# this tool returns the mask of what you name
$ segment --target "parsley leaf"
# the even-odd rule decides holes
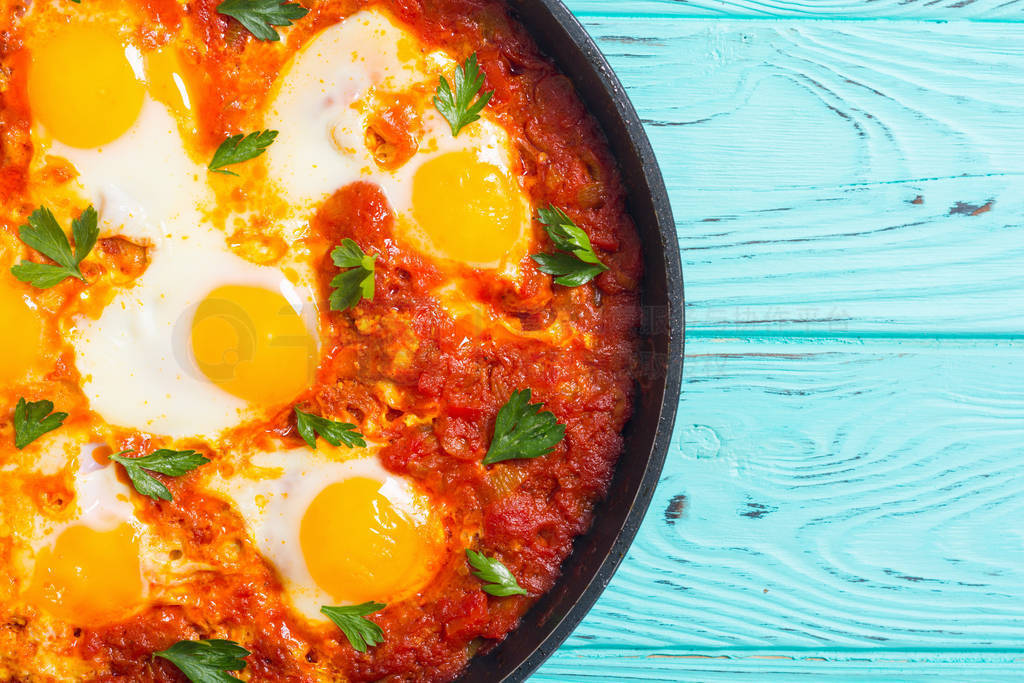
[[[487,453],[483,461],[484,466],[512,459],[527,459],[539,457],[550,453],[565,436],[565,426],[559,423],[554,415],[549,411],[540,412],[542,403],[530,404],[532,395],[530,389],[514,392],[508,401],[498,412],[495,425],[494,435]]]
[[[209,459],[192,450],[179,451],[160,449],[146,456],[135,458],[125,458],[124,455],[133,451],[126,451],[110,456],[110,459],[123,465],[134,487],[138,493],[152,498],[170,501],[174,498],[168,488],[160,481],[146,471],[151,471],[174,477],[183,475],[209,462]]]
[[[273,26],[290,26],[294,20],[302,19],[310,11],[299,4],[282,0],[226,0],[218,5],[217,12],[232,17],[241,23],[257,39],[267,41],[280,41],[280,36]]]
[[[463,127],[479,119],[479,113],[488,104],[495,91],[488,91],[481,94],[477,100],[473,101],[483,84],[486,77],[479,72],[477,57],[474,52],[462,66],[456,67],[454,75],[454,95],[451,86],[445,77],[441,76],[433,101],[437,109],[449,123],[453,136],[457,136]]]
[[[157,652],[153,656],[169,660],[193,683],[225,683],[241,680],[225,672],[243,670],[247,664],[243,659],[251,653],[231,640],[210,639],[197,641],[183,640],[163,651]]]
[[[264,130],[251,133],[247,135],[238,134],[227,138],[220,144],[208,166],[210,171],[222,174],[237,176],[238,174],[223,167],[248,161],[262,155],[278,136],[278,131],[272,130]]]
[[[312,449],[316,450],[316,440],[317,434],[330,444],[337,447],[343,443],[350,448],[357,447],[366,447],[366,443],[362,434],[355,431],[356,424],[337,422],[305,412],[295,406],[296,425],[300,435]]]
[[[539,264],[539,269],[546,274],[558,276],[554,281],[558,284],[569,287],[575,287],[587,283],[608,268],[598,258],[586,233],[580,228],[561,210],[552,205],[547,209],[538,209],[539,221],[543,224],[556,249],[566,253],[546,254],[535,254],[530,257]]]
[[[528,595],[527,591],[520,586],[512,573],[505,565],[495,558],[489,558],[479,552],[466,548],[466,554],[475,576],[487,584],[482,589],[490,595],[501,597],[513,595]]]
[[[330,283],[333,290],[330,296],[330,308],[335,311],[342,311],[355,306],[364,298],[372,301],[374,297],[375,277],[375,262],[378,255],[366,255],[355,241],[347,238],[331,252],[331,257],[336,267],[349,269],[338,274]]]
[[[383,632],[379,625],[365,618],[366,615],[375,613],[385,608],[385,604],[374,602],[369,602],[358,605],[338,607],[323,606],[320,611],[334,622],[342,631],[354,649],[361,653],[366,652],[368,647],[377,645],[383,642]]]
[[[22,396],[15,407],[13,424],[15,433],[15,444],[18,449],[22,449],[43,435],[60,427],[69,414],[62,412],[53,412],[54,405],[51,401],[45,400],[34,402],[27,402]]]
[[[75,242],[74,252],[67,238],[51,211],[44,206],[33,212],[28,220],[28,224],[19,227],[19,238],[27,245],[54,261],[56,265],[36,263],[24,260],[11,268],[11,273],[19,280],[41,289],[51,288],[70,276],[86,282],[79,266],[95,245],[99,232],[97,211],[90,205],[80,216],[72,221],[72,232]]]

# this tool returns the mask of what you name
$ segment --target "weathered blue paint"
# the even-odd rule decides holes
[[[1024,681],[1024,23],[1024,2],[989,1],[570,0],[628,87],[662,161],[679,225],[688,296],[688,357],[677,431],[661,485],[639,537],[605,595],[563,648],[534,676],[534,681],[716,681],[721,680]]]

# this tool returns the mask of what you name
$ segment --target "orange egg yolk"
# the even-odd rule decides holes
[[[129,59],[129,49],[115,30],[98,25],[78,23],[66,25],[32,43],[30,68],[28,75],[28,95],[33,115],[54,138],[72,147],[83,148],[97,147],[117,139],[134,124],[142,108],[145,91]]]
[[[31,308],[25,296],[12,284],[0,279],[0,318],[6,329],[0,337],[0,386],[7,386],[22,379],[31,365],[37,361],[41,342],[42,324],[37,312]]]
[[[414,176],[412,200],[414,218],[436,252],[444,257],[482,267],[495,267],[511,252],[521,237],[524,227],[524,208],[518,199],[518,189],[513,180],[498,167],[480,160],[472,152],[460,151],[443,154],[424,163]]]
[[[123,524],[110,531],[98,531],[83,525],[70,526],[60,534],[52,548],[45,548],[37,556],[35,571],[26,596],[30,603],[65,621],[77,624],[103,624],[124,617],[140,604],[142,597],[142,586],[138,542],[134,531],[128,524]]]
[[[301,317],[283,295],[260,287],[231,285],[217,288],[200,303],[192,322],[191,347],[198,366],[208,379],[224,390],[251,403],[268,406],[289,402],[311,383],[315,369],[317,344]]]
[[[407,596],[425,583],[435,571],[440,539],[439,525],[431,523],[428,506],[409,501],[407,492],[388,491],[394,484],[363,477],[355,477],[326,486],[307,508],[300,525],[300,542],[306,565],[315,583],[338,602],[360,603],[372,600],[387,601]]]

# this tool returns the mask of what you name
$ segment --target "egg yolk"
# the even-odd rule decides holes
[[[519,191],[511,178],[496,166],[479,160],[472,152],[462,151],[443,154],[424,163],[414,177],[412,198],[414,218],[436,251],[448,258],[483,267],[498,265],[520,239],[524,225],[523,207],[516,199]]]
[[[129,49],[114,30],[91,24],[71,24],[60,28],[33,44],[28,79],[28,95],[33,116],[58,140],[72,147],[83,148],[97,147],[115,140],[130,128],[140,114],[144,97],[144,89],[129,60]]]
[[[70,526],[60,534],[52,548],[45,548],[38,555],[34,574],[26,596],[30,603],[63,620],[78,624],[108,623],[126,615],[140,603],[142,598],[142,586],[138,542],[133,529],[126,523],[110,531],[98,531],[83,525]]]
[[[207,378],[226,391],[249,402],[269,406],[290,401],[311,383],[315,369],[317,344],[301,317],[283,295],[260,287],[232,285],[216,288],[199,304],[192,322],[191,345],[198,366]]]
[[[18,289],[0,279],[0,318],[6,329],[0,337],[0,386],[7,386],[22,379],[31,365],[38,359],[42,330],[41,320]]]
[[[306,565],[315,583],[338,602],[362,603],[371,600],[388,600],[409,594],[427,581],[435,568],[439,529],[429,524],[426,506],[411,514],[407,506],[396,506],[392,499],[399,499],[402,495],[388,496],[390,484],[364,477],[354,477],[327,486],[307,508],[300,525],[300,542]]]
[[[180,118],[187,118],[192,112],[192,97],[185,76],[185,71],[181,61],[173,47],[164,47],[146,54],[146,69],[148,90],[152,97],[165,105]]]

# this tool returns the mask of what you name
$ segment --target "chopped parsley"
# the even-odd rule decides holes
[[[559,253],[549,254],[536,254],[531,256],[543,273],[556,276],[555,283],[568,287],[576,287],[588,282],[608,268],[597,257],[587,234],[580,228],[561,210],[552,205],[545,209],[538,210],[538,220],[544,225],[548,235]]]
[[[60,427],[69,414],[62,412],[53,412],[55,406],[49,399],[36,402],[27,402],[22,396],[15,407],[13,424],[15,433],[15,445],[19,450],[24,448],[43,435]]]
[[[241,680],[226,672],[243,670],[246,665],[244,658],[252,653],[231,640],[209,639],[197,641],[184,640],[176,643],[168,649],[154,653],[154,657],[160,657],[171,662],[193,683],[227,683]]]
[[[50,209],[44,206],[33,212],[28,220],[28,224],[19,227],[19,236],[22,242],[52,260],[55,264],[42,264],[24,260],[11,268],[11,273],[19,280],[40,289],[50,288],[70,277],[85,281],[80,268],[81,263],[95,245],[99,235],[97,211],[90,205],[80,216],[72,221],[72,233],[75,243],[74,251]]]
[[[454,75],[454,91],[446,78],[442,75],[433,101],[437,109],[449,123],[453,136],[457,136],[464,127],[480,118],[479,114],[488,103],[493,95],[493,91],[484,92],[477,96],[486,78],[480,72],[475,52],[460,66],[456,67]]]
[[[383,642],[383,632],[380,626],[364,617],[384,609],[386,605],[375,602],[369,602],[358,605],[338,607],[323,606],[320,611],[334,622],[342,631],[353,648],[360,653],[366,652],[369,647],[375,646]]]
[[[363,299],[373,300],[375,285],[375,263],[378,255],[367,255],[353,239],[346,238],[331,253],[332,262],[339,268],[347,269],[335,276],[330,283],[332,290],[329,301],[330,308],[335,311],[342,311],[355,306]]]
[[[488,558],[483,553],[466,548],[466,555],[476,577],[485,582],[484,591],[491,595],[501,597],[513,595],[528,595],[527,591],[520,586],[511,571],[501,562],[495,558]]]
[[[483,462],[485,466],[512,459],[527,459],[539,457],[550,453],[565,436],[565,426],[559,423],[551,412],[541,410],[543,403],[530,404],[532,394],[530,389],[514,392],[508,401],[498,412],[492,441]]]
[[[318,435],[335,447],[339,446],[343,443],[350,448],[357,447],[366,447],[366,443],[362,434],[354,430],[356,425],[349,423],[337,422],[302,411],[299,407],[294,407],[297,429],[300,435],[312,450],[316,450],[316,439]]]
[[[132,451],[126,451],[110,456],[110,459],[121,464],[125,469],[136,491],[141,494],[152,498],[170,501],[174,498],[168,488],[160,481],[148,472],[155,472],[174,477],[181,476],[209,462],[209,459],[192,450],[177,451],[166,449],[160,449],[148,455],[137,458],[127,458],[122,456]]]
[[[208,166],[210,171],[222,174],[237,176],[238,174],[223,167],[236,164],[253,159],[262,155],[278,136],[278,131],[272,130],[264,130],[251,133],[247,135],[238,134],[227,138],[220,144]]]
[[[293,22],[306,16],[309,10],[299,4],[282,0],[225,0],[217,6],[217,12],[234,18],[256,38],[265,41],[280,41],[280,35],[273,27],[291,26]]]

